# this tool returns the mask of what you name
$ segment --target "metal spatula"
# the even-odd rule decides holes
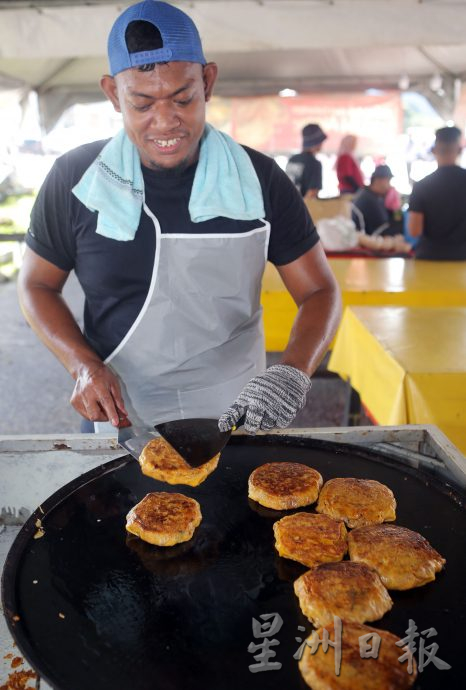
[[[120,426],[118,430],[118,443],[126,450],[138,461],[143,449],[152,439],[161,436],[156,431],[149,429],[134,428],[131,423],[122,425],[120,420]]]
[[[187,463],[193,467],[198,467],[208,461],[223,449],[231,436],[232,430],[221,432],[218,428],[218,419],[192,418],[165,422],[155,425],[155,430],[134,428],[128,420],[122,420],[118,433],[118,443],[128,451],[132,456],[138,460],[143,449],[148,442],[154,438],[161,436],[180,454]],[[244,417],[237,423],[236,427],[243,423]]]
[[[198,467],[212,458],[224,448],[230,438],[232,430],[221,432],[218,427],[218,419],[192,418],[166,422],[155,425],[155,428],[166,441],[193,467]]]

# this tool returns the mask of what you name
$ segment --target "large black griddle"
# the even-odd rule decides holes
[[[438,671],[432,663],[417,677],[416,690],[463,689],[466,666],[463,640],[466,629],[466,514],[464,493],[420,470],[414,470],[361,449],[302,438],[267,436],[258,438],[233,437],[223,453],[217,470],[200,487],[170,486],[143,476],[137,462],[129,456],[109,462],[75,480],[51,496],[29,519],[15,541],[8,556],[3,574],[3,603],[10,629],[23,655],[45,680],[58,690],[260,690],[265,689],[302,690],[306,689],[293,656],[301,638],[313,629],[300,611],[292,583],[307,568],[277,555],[274,546],[272,523],[289,512],[265,509],[247,499],[247,479],[252,469],[267,461],[299,461],[318,469],[326,480],[338,476],[371,477],[387,484],[394,492],[398,501],[397,523],[422,533],[447,559],[446,569],[429,585],[405,592],[391,592],[395,607],[374,625],[404,637],[410,617],[421,631],[434,626],[439,634],[425,641],[439,643],[437,656],[451,664],[452,670]],[[179,491],[199,501],[204,519],[190,542],[168,549],[148,545],[125,532],[125,515],[148,491]],[[248,666],[256,663],[247,646],[254,641],[251,618],[278,611],[285,623],[275,637],[279,642],[274,660],[282,663],[281,670],[251,673]],[[36,519],[41,518],[46,536],[33,540]]]

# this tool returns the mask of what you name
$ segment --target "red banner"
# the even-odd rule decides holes
[[[394,140],[403,131],[403,113],[401,99],[397,92],[387,91],[376,95],[364,94],[328,93],[304,95],[288,98],[269,96],[234,98],[215,97],[209,105],[208,121],[229,134],[237,141],[269,154],[288,153],[301,149],[301,130],[304,125],[313,122],[318,123],[328,136],[324,146],[325,153],[335,153],[343,135],[352,133],[358,137],[358,155],[370,155],[381,156],[392,147]]]

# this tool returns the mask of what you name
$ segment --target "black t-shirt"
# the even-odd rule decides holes
[[[312,153],[306,151],[290,157],[286,167],[286,172],[301,194],[304,197],[309,190],[320,190],[322,187],[322,164],[315,157]]]
[[[85,294],[84,333],[89,343],[102,358],[108,356],[122,340],[139,314],[149,290],[155,255],[155,234],[152,220],[143,211],[134,241],[116,241],[96,233],[97,213],[90,211],[70,192],[107,142],[101,141],[78,147],[56,160],[40,191],[32,211],[30,227],[26,239],[27,245],[41,257],[65,271],[74,269]],[[318,236],[304,203],[286,175],[272,159],[254,150],[244,147],[251,159],[262,187],[266,218],[271,224],[268,259],[276,265],[284,265],[297,259],[317,243]],[[222,217],[194,224],[189,217],[188,205],[196,167],[194,164],[180,175],[166,174],[143,168],[146,204],[156,216],[164,233],[244,233],[261,225],[256,221],[238,221]]]
[[[410,199],[409,210],[424,214],[424,227],[423,232],[415,249],[416,258],[432,260],[466,260],[466,170],[456,165],[440,167],[434,172],[415,184]]]
[[[353,199],[353,205],[357,207],[363,215],[364,221],[364,227],[366,234],[371,234],[376,230],[385,224],[389,224],[390,220],[389,214],[384,204],[384,198],[374,192],[369,187],[365,187],[358,190]],[[357,227],[362,230],[358,215],[353,212],[353,219]]]

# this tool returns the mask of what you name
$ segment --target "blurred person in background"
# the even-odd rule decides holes
[[[384,201],[385,206],[390,214],[395,214],[401,210],[401,198],[399,193],[395,187],[391,186],[385,196]]]
[[[313,198],[317,197],[319,192],[322,188],[322,164],[315,156],[321,149],[323,143],[327,137],[318,124],[311,123],[305,126],[302,130],[302,152],[291,157],[286,167],[286,172],[304,198]]]
[[[340,193],[344,194],[348,193],[353,194],[359,189],[364,186],[364,179],[359,165],[354,156],[354,152],[357,145],[357,137],[353,135],[345,135],[341,141],[335,165]]]
[[[353,206],[359,210],[360,214],[353,211],[353,219],[358,229],[365,230],[366,234],[395,234],[395,227],[392,227],[392,219],[385,202],[387,196],[392,188],[391,183],[392,173],[388,165],[378,165],[372,174],[369,185],[358,190],[353,199]],[[362,227],[360,215],[361,213],[365,225]]]
[[[438,169],[415,184],[410,198],[408,226],[411,237],[420,237],[415,249],[415,258],[430,260],[466,260],[466,171],[457,164],[457,160],[462,150],[460,129],[456,127],[445,127],[436,131],[435,143],[432,150],[438,165]]]

